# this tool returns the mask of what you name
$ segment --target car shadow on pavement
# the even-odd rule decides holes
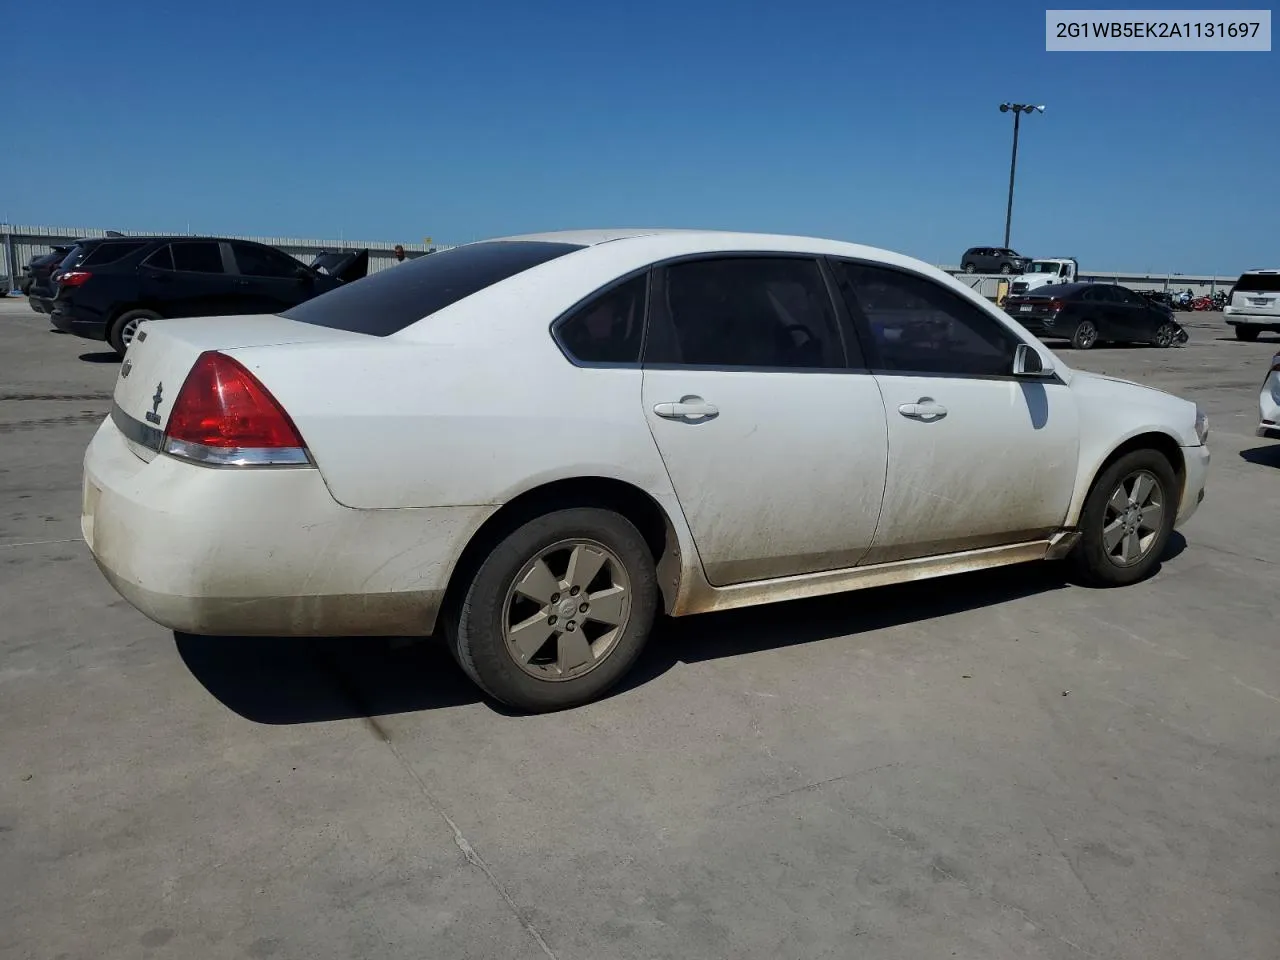
[[[178,653],[194,677],[222,704],[250,721],[266,724],[294,724],[406,713],[479,702],[484,696],[457,667],[441,639],[398,641],[381,638],[320,638],[205,637],[174,633]]]
[[[1276,468],[1280,468],[1280,442],[1269,445],[1265,445],[1240,451],[1240,457],[1249,463]]]
[[[523,715],[487,699],[458,668],[441,639],[205,637],[174,633],[178,653],[197,681],[220,703],[246,719],[263,724],[282,725],[400,714],[485,702],[496,712],[514,717]],[[862,634],[880,629],[920,622],[1070,587],[1067,564],[1040,562],[867,590],[677,619],[661,617],[638,663],[607,698],[651,682],[679,664],[724,658]],[[1175,531],[1162,560],[1172,560],[1186,548],[1186,540]]]
[[[81,354],[78,358],[83,362],[97,364],[118,363],[121,359],[120,355],[113,351],[107,351],[103,352],[92,352]]]

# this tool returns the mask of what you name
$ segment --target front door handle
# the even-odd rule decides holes
[[[707,402],[700,397],[692,395],[687,395],[677,402],[666,402],[656,404],[653,409],[656,415],[665,419],[676,420],[701,420],[715,418],[719,412],[716,406]]]
[[[947,409],[929,397],[922,397],[917,402],[903,404],[898,407],[899,413],[906,417],[927,422],[932,422],[941,419],[947,415]]]

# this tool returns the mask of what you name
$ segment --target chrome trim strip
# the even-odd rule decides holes
[[[220,448],[165,437],[163,430],[132,418],[113,400],[110,416],[113,422],[126,439],[147,449],[204,466],[215,467],[310,467],[315,465],[304,447],[280,448]]]
[[[163,441],[163,431],[155,427],[132,418],[120,408],[117,402],[113,400],[110,415],[114,424],[127,439],[146,448],[157,452],[161,452]]]
[[[273,448],[214,447],[166,437],[163,447],[163,453],[204,466],[215,467],[238,467],[251,466],[274,467],[309,467],[313,465],[306,449],[301,447]]]

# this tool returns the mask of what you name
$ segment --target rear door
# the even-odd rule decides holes
[[[276,249],[261,244],[230,240],[229,244],[237,274],[234,279],[234,295],[240,305],[236,313],[279,313],[311,297],[316,280],[313,273],[292,257]]]
[[[642,409],[674,487],[709,582],[719,586],[856,566],[870,547],[878,520],[887,466],[885,412],[878,387],[856,353],[849,369],[839,315],[817,258],[771,255],[702,258],[669,265],[655,271],[642,383]]]
[[[160,247],[146,258],[139,267],[140,300],[164,316],[173,318],[223,315],[245,311],[236,309],[236,300],[232,293],[233,275],[228,271],[220,243],[212,240],[181,240]]]
[[[932,279],[913,272],[871,263],[838,260],[835,265],[855,320],[873,355],[868,358],[883,396],[888,426],[888,474],[881,517],[866,563],[883,563],[1044,539],[1062,526],[1074,488],[1078,442],[1078,417],[1069,388],[1056,379],[1019,380],[1012,375],[1015,348],[1022,340],[988,311]]]

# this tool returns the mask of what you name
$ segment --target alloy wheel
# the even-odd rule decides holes
[[[1147,470],[1138,470],[1122,479],[1108,499],[1104,513],[1102,539],[1104,552],[1111,562],[1120,567],[1133,566],[1146,558],[1158,540],[1164,516],[1164,491],[1157,477]]]
[[[629,620],[631,604],[631,582],[622,561],[602,543],[577,538],[556,543],[543,550],[520,570],[508,591],[503,608],[503,631],[506,650],[521,671],[543,681],[565,681],[584,676],[603,662],[617,646]]]

